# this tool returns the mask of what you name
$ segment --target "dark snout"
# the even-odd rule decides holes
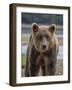
[[[44,39],[41,45],[41,50],[44,52],[48,50],[48,41],[45,39]]]
[[[44,44],[43,46],[42,44],[42,48],[44,51],[47,47],[48,46]]]

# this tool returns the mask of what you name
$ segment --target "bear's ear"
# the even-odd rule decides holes
[[[53,24],[49,27],[49,30],[51,34],[52,36],[54,32],[55,34],[56,29],[56,26],[57,25]]]
[[[38,32],[39,26],[35,23],[33,23],[32,26],[33,33],[34,33]]]

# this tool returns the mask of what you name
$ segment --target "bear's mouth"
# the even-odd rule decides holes
[[[48,51],[48,47],[42,47],[40,50],[41,53],[44,53]]]

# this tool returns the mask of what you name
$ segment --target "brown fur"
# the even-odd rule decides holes
[[[57,56],[58,50],[58,41],[55,34],[56,28],[57,27],[53,24],[49,26],[40,26],[34,23],[32,26],[32,37],[31,35],[30,40],[27,52],[27,59],[25,72],[25,76],[38,76],[40,75],[40,71],[41,71],[41,75],[45,76],[46,75],[55,75],[56,67]]]

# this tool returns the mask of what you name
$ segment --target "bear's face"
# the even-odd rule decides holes
[[[38,26],[35,22],[32,26],[33,33],[32,34],[33,42],[36,49],[41,53],[45,52],[49,50],[53,44],[53,35],[55,31],[56,27],[53,23],[52,25],[48,27],[49,26]]]

